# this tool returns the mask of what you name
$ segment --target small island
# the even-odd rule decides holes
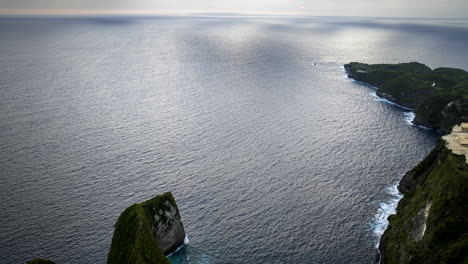
[[[182,223],[177,205],[171,193],[168,192],[144,202],[130,206],[120,215],[116,224],[111,247],[108,256],[107,263],[111,264],[132,263],[139,263],[143,264],[147,263],[168,264],[170,263],[165,255],[169,254],[173,252],[184,243],[185,235],[185,231]]]
[[[122,212],[116,223],[111,246],[108,255],[107,263],[112,264],[170,264],[167,255],[177,250],[184,242],[186,236],[177,205],[174,198],[170,192],[166,192],[147,201],[132,205]],[[54,262],[44,259],[39,258],[27,262],[27,264],[54,264]]]
[[[350,78],[373,86],[377,88],[377,95],[387,99],[404,107],[414,109],[416,115],[413,122],[418,125],[436,129],[443,133],[451,131],[452,127],[468,119],[468,72],[460,69],[448,68],[439,68],[432,70],[425,65],[417,62],[394,64],[368,64],[356,62],[352,62],[344,66]]]
[[[419,164],[413,169],[405,174],[398,187],[399,191],[404,194],[398,205],[396,215],[389,216],[389,226],[381,238],[379,246],[382,264],[399,263],[468,263],[468,140],[468,115],[468,73],[460,69],[440,68],[433,70],[417,62],[397,64],[378,64],[372,65],[353,62],[344,66],[350,78],[377,87],[377,95],[387,99],[404,107],[414,109],[416,116],[413,123],[436,129],[443,133],[453,132],[443,137],[433,151]]]

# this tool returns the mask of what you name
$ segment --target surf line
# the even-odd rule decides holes
[[[382,102],[393,105],[403,110],[404,118],[403,118],[405,122],[409,125],[428,130],[431,130],[432,128],[427,127],[417,124],[414,123],[415,115],[414,109],[406,107],[403,106],[389,100],[378,95],[377,96],[376,90],[377,92],[378,87],[372,85],[364,82],[358,81],[350,77],[349,77],[347,73],[344,77],[351,80],[351,81],[368,87],[374,90],[375,91],[370,94],[376,99],[373,100]],[[342,66],[342,71],[344,70],[344,66]]]
[[[383,234],[387,228],[389,224],[388,217],[392,215],[396,214],[396,209],[399,202],[403,196],[397,189],[398,183],[394,184],[386,189],[386,193],[392,197],[385,202],[381,202],[379,205],[379,208],[370,223],[371,228],[373,233],[377,240],[375,247],[378,248],[380,243],[380,239]]]

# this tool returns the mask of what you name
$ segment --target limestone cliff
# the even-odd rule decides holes
[[[445,147],[445,142],[441,141],[437,147],[417,166],[405,175],[399,185],[399,190],[405,194],[397,208],[397,214],[389,217],[389,226],[381,238],[380,248],[382,264],[401,263],[468,263],[468,166],[465,162],[464,156],[454,154]]]
[[[449,103],[447,105],[443,110],[442,112],[442,116],[443,118],[441,124],[443,130],[447,131],[451,128],[453,124],[458,124],[462,122],[463,121],[468,121],[468,99],[464,98],[460,98]]]
[[[181,220],[177,205],[171,193],[168,192],[142,203],[132,205],[121,214],[116,224],[108,259],[108,264],[133,263],[159,263],[170,264],[165,255],[171,253],[184,243],[185,233]]]

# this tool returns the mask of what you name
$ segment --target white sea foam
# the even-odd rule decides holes
[[[412,111],[408,111],[410,112],[403,112],[405,122],[408,124],[413,125],[413,121],[415,117],[415,113]]]
[[[411,125],[416,126],[419,128],[425,129],[427,130],[431,130],[432,128],[419,125],[413,123],[414,120],[416,115],[413,109],[404,107],[400,105],[388,100],[377,95],[376,92],[371,92],[370,94],[374,97],[373,101],[379,101],[394,105],[407,111],[403,112],[404,116],[404,120],[407,124]]]
[[[377,95],[375,91],[374,91],[370,93],[374,98],[373,100],[375,101],[379,101],[384,102],[389,104],[394,105],[405,110],[412,111],[413,109],[402,106],[389,100],[384,98]]]
[[[176,250],[168,255],[166,256],[168,257],[172,256],[174,254],[179,251],[185,246],[189,243],[189,239],[187,235],[184,238],[184,240],[183,244],[179,246]]]
[[[407,110],[403,112],[404,117],[403,118],[406,123],[410,125],[414,125],[413,122],[415,117],[415,113],[411,108],[407,108],[393,102],[387,99],[381,97],[377,95],[375,91],[374,91],[370,93],[372,96],[374,101],[378,101],[387,103],[393,105],[394,105],[405,110]]]
[[[387,228],[389,223],[387,218],[391,215],[396,214],[396,208],[399,201],[404,196],[398,192],[397,185],[399,184],[396,184],[386,189],[386,192],[392,196],[388,201],[380,203],[376,214],[370,223],[373,233],[377,239],[376,246],[378,249],[380,238],[384,232]]]

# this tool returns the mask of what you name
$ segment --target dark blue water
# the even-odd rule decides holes
[[[412,126],[408,121],[412,114],[376,98],[373,89],[346,78],[341,66],[350,61],[377,63],[419,61],[432,67],[449,66],[468,69],[468,23],[461,21],[410,21],[358,19],[278,18],[91,18],[59,19],[1,18],[0,24],[0,258],[2,263],[20,263],[36,257],[50,258],[59,263],[105,263],[116,219],[127,206],[171,190],[177,199],[190,243],[170,258],[175,263],[376,263],[378,234],[383,224],[377,219],[393,196],[387,191],[434,146],[438,136],[432,131]]]

